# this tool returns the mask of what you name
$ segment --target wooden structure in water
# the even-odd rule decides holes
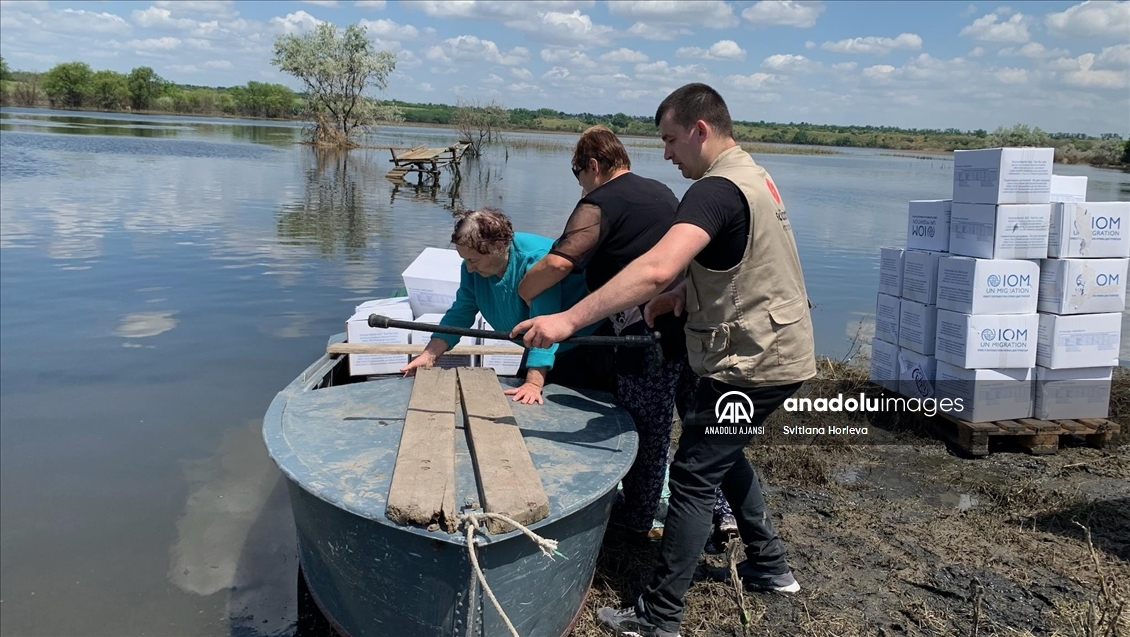
[[[389,147],[392,157],[389,161],[394,164],[393,169],[385,176],[391,180],[403,180],[409,172],[417,172],[418,181],[422,181],[425,174],[438,181],[441,169],[451,166],[457,171],[460,162],[470,144],[463,142],[458,142],[447,147],[439,148],[430,148],[422,145],[410,148]]]

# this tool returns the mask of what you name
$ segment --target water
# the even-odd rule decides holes
[[[512,135],[559,148],[491,150],[480,160],[467,162],[457,189],[446,173],[438,188],[391,185],[383,176],[391,166],[387,149],[320,154],[297,144],[301,124],[4,109],[0,119],[0,633],[16,635],[302,635],[293,536],[285,489],[260,440],[260,420],[274,394],[319,356],[358,302],[388,294],[401,286],[400,273],[425,246],[448,247],[452,209],[494,205],[511,215],[518,230],[556,236],[580,193],[569,169],[571,135]],[[951,161],[900,157],[886,151],[849,151],[833,156],[767,155],[755,157],[772,173],[788,207],[804,265],[820,354],[843,358],[871,334],[880,246],[903,243],[907,200],[946,197],[951,189]],[[1091,200],[1130,200],[1130,175],[1087,167],[1056,166],[1057,173],[1088,175]],[[662,180],[681,196],[689,185],[655,148],[629,147],[635,173]],[[402,146],[451,144],[456,135],[445,129],[387,128],[370,143]]]

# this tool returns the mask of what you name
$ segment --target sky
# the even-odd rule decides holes
[[[397,63],[387,89],[376,97],[453,104],[457,99],[498,100],[509,107],[650,116],[668,92],[688,82],[706,82],[721,92],[736,120],[930,128],[987,129],[1023,123],[1052,132],[1115,133],[1130,138],[1130,2],[836,2],[699,0],[694,2],[576,1],[376,1],[242,2],[236,1],[48,2],[0,1],[0,52],[12,69],[45,71],[58,62],[81,60],[95,68],[126,72],[137,66],[150,66],[166,79],[185,84],[232,87],[251,80],[283,83],[299,90],[299,82],[270,65],[276,35],[302,34],[323,20],[342,26],[359,22],[379,48],[397,53]]]

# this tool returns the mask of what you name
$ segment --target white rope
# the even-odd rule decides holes
[[[465,522],[466,534],[466,540],[469,556],[474,572],[486,595],[502,618],[513,637],[521,637],[502,608],[500,603],[487,583],[485,576],[479,564],[474,544],[474,532],[479,529],[479,521],[492,519],[504,522],[520,531],[536,543],[544,554],[552,560],[554,552],[560,555],[557,551],[557,541],[539,536],[520,523],[506,516],[495,513],[469,513],[458,516],[458,520]],[[472,578],[469,595],[468,622],[467,636],[471,637],[474,618],[474,602],[475,598],[474,583],[474,578]]]

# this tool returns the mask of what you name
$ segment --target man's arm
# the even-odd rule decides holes
[[[580,329],[616,312],[644,303],[663,291],[687,267],[697,254],[709,244],[711,237],[704,229],[690,223],[676,223],[652,249],[632,262],[614,278],[565,312],[531,319],[518,324],[511,332],[512,338],[525,331],[524,342],[529,347],[544,347],[565,339]]]
[[[531,305],[533,299],[546,290],[560,282],[572,272],[574,264],[565,258],[555,254],[549,253],[528,270],[518,287],[518,294],[527,305]]]

